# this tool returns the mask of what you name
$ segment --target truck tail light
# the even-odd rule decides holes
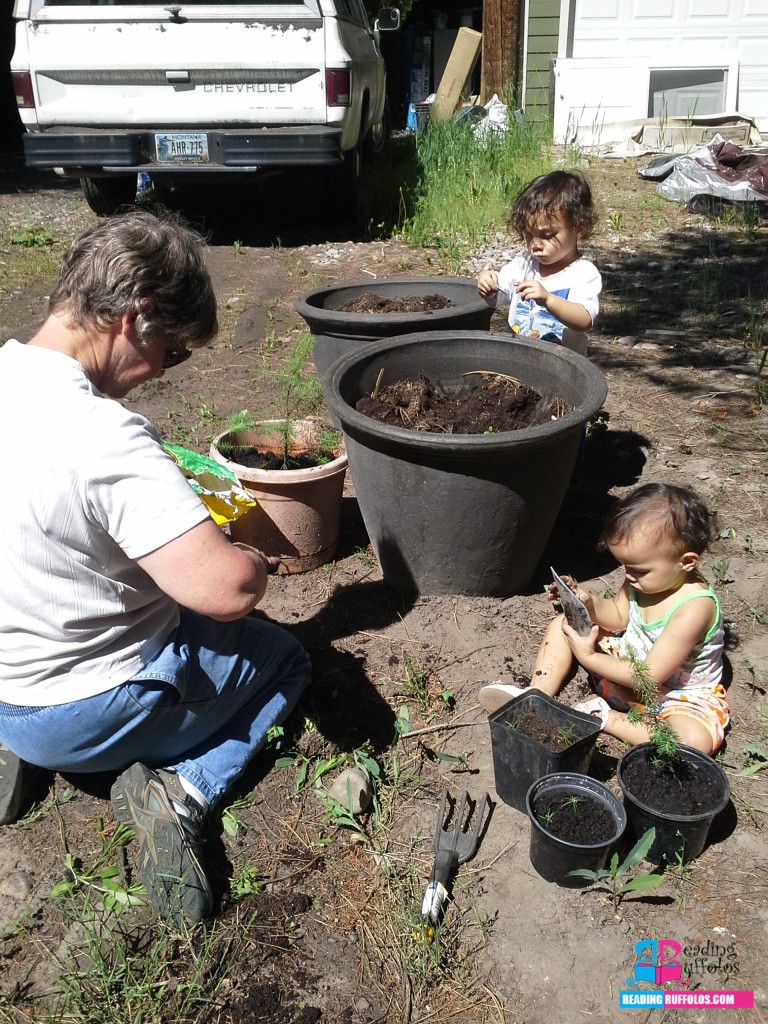
[[[346,107],[350,106],[351,100],[351,90],[350,71],[347,69],[326,69],[326,80],[327,106],[339,106]]]
[[[16,100],[18,108],[35,108],[31,76],[29,72],[12,72],[12,78]]]

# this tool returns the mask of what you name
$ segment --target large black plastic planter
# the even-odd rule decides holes
[[[621,838],[627,822],[625,809],[620,800],[606,785],[583,774],[571,773],[555,773],[544,776],[532,784],[526,796],[526,808],[531,824],[530,853],[531,864],[540,876],[563,887],[576,888],[590,884],[587,879],[569,874],[579,869],[596,871],[604,867],[610,850]],[[609,814],[612,827],[609,835],[602,842],[586,844],[569,841],[554,835],[536,815],[536,802],[548,796],[571,798],[578,802],[575,810],[567,813],[588,814],[592,801]]]
[[[489,717],[496,791],[502,801],[522,812],[526,811],[526,795],[531,785],[542,776],[555,772],[586,772],[590,763],[595,743],[600,731],[600,721],[594,717],[575,710],[555,700],[537,689],[527,689]],[[570,743],[560,751],[551,750],[516,728],[516,724],[529,710],[552,727],[570,731]]]
[[[651,826],[656,828],[656,838],[645,859],[654,864],[687,864],[698,856],[704,849],[711,825],[715,818],[726,806],[730,797],[730,787],[724,771],[714,760],[693,748],[681,745],[678,756],[685,763],[687,770],[704,776],[711,782],[714,795],[711,804],[694,814],[677,814],[660,810],[639,799],[630,790],[627,780],[628,769],[640,762],[651,762],[655,754],[654,744],[646,743],[631,748],[622,755],[617,767],[617,779],[623,793],[630,831],[639,839]]]
[[[592,362],[557,345],[478,331],[474,332],[432,332],[385,340],[342,357],[330,368],[326,399],[333,415],[343,429],[351,473],[364,522],[387,583],[403,593],[509,596],[520,592],[530,580],[547,542],[573,472],[585,420],[600,408],[608,392],[604,376]],[[557,420],[520,430],[477,435],[419,432],[387,425],[356,412],[355,404],[360,397],[397,380],[417,380],[422,373],[451,393],[472,386],[465,373],[484,369],[514,376],[545,397],[559,397],[573,410]]]
[[[314,338],[314,359],[319,374],[325,378],[330,367],[338,358],[364,345],[386,338],[430,331],[461,330],[489,330],[493,309],[478,295],[475,279],[442,277],[408,278],[403,277],[362,281],[312,291],[299,298],[295,304],[296,310],[306,321]],[[368,292],[389,299],[438,294],[452,301],[452,306],[432,312],[390,313],[385,314],[342,312],[341,307]]]

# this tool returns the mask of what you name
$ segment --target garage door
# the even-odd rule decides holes
[[[768,0],[562,0],[558,66],[568,71],[567,95],[554,98],[556,126],[598,116],[606,121],[652,116],[706,114],[735,110],[756,120],[761,132],[768,132]],[[622,61],[626,61],[626,74],[622,73]]]

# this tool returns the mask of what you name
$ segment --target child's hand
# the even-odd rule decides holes
[[[538,304],[546,308],[546,303],[550,294],[544,287],[540,281],[530,280],[526,280],[517,285],[517,291],[521,298],[526,301],[533,300]]]
[[[568,624],[567,620],[563,616],[561,627],[570,647],[572,653],[576,660],[581,664],[587,659],[595,654],[600,631],[598,626],[594,625],[587,636],[581,636]]]
[[[491,270],[483,270],[478,277],[477,282],[477,290],[480,296],[487,299],[493,297],[499,290],[498,276],[496,272]]]
[[[585,605],[593,621],[595,617],[594,612],[594,604],[593,595],[589,592],[582,589],[578,585],[569,575],[562,575],[561,579]],[[552,602],[559,602],[559,592],[556,584],[552,582],[546,588],[547,599]]]

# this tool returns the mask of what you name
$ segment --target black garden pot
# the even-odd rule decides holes
[[[627,816],[620,800],[606,785],[585,775],[576,773],[554,773],[542,777],[532,784],[526,796],[526,809],[531,823],[530,860],[537,873],[546,880],[568,888],[577,888],[590,884],[588,880],[569,873],[578,870],[598,871],[604,867],[612,847],[620,840],[627,822]],[[558,815],[577,816],[587,832],[599,832],[587,841],[567,840],[554,833]],[[564,804],[555,814],[551,823],[542,820],[541,807],[544,801],[553,801],[551,805]],[[597,812],[601,817],[600,828],[596,830],[592,820]],[[575,802],[574,809],[568,806],[569,799]]]
[[[686,864],[698,857],[705,847],[710,828],[715,818],[726,806],[730,797],[730,787],[724,771],[713,759],[693,748],[681,745],[675,770],[681,795],[688,796],[701,788],[701,796],[696,799],[696,807],[680,811],[671,806],[662,809],[654,804],[654,797],[639,798],[631,789],[635,772],[649,773],[658,797],[663,781],[653,783],[653,772],[664,771],[653,766],[655,747],[651,742],[632,747],[623,754],[617,766],[617,779],[623,794],[630,830],[635,839],[639,839],[650,827],[656,827],[656,837],[645,859],[652,864]]]
[[[432,332],[385,340],[345,355],[330,368],[326,399],[343,432],[350,470],[364,521],[386,582],[402,593],[508,596],[520,592],[528,583],[545,548],[573,472],[585,421],[601,407],[608,391],[603,373],[588,360],[557,345],[484,332]],[[355,402],[376,387],[425,375],[450,394],[468,387],[466,373],[479,369],[512,375],[543,396],[561,398],[572,410],[560,418],[524,429],[487,434],[450,434],[414,431],[385,424],[355,411]]]
[[[324,384],[329,368],[337,359],[362,346],[386,338],[430,331],[463,330],[488,331],[493,310],[478,294],[475,280],[466,278],[437,277],[374,279],[320,289],[307,293],[296,301],[295,308],[307,323],[314,338],[314,357],[316,366]],[[341,307],[369,292],[388,299],[437,294],[451,300],[452,306],[430,312],[375,313],[342,312]]]
[[[527,689],[489,717],[496,791],[502,801],[522,812],[526,811],[526,796],[531,785],[542,776],[557,772],[587,772],[596,740],[600,732],[600,722],[595,717],[575,710],[555,700],[537,689]],[[518,729],[518,721],[528,713],[533,713],[555,731],[561,731],[569,737],[560,751],[551,749]]]

